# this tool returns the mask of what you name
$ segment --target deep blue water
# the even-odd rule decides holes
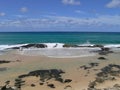
[[[113,32],[1,32],[0,35],[0,45],[9,44],[17,44],[32,43],[61,43],[76,44],[82,44],[86,42],[87,41],[91,42],[93,44],[120,44],[120,33],[116,32],[117,33]]]

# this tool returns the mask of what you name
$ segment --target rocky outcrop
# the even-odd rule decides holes
[[[23,78],[31,76],[35,76],[40,77],[40,81],[44,82],[46,80],[52,79],[53,78],[57,81],[61,81],[63,80],[59,78],[61,78],[61,74],[66,73],[61,70],[53,69],[49,69],[51,70],[38,70],[30,72],[27,74],[21,75],[17,77],[22,78]]]
[[[96,85],[104,82],[107,80],[111,80],[112,81],[117,79],[115,78],[120,76],[120,65],[110,64],[109,65],[104,67],[104,68],[101,69],[101,72],[97,73],[96,75],[97,75],[96,79],[92,82],[89,83],[88,90],[97,90],[99,89],[96,89]],[[117,88],[120,88],[120,86],[119,85],[115,85],[111,88],[106,88],[103,90],[120,90]],[[101,90],[100,88],[99,90]]]
[[[48,46],[44,44],[28,44],[20,47],[25,48],[29,48],[33,47],[38,48],[46,48]]]
[[[110,50],[112,49],[108,48],[102,47],[100,51],[99,52],[100,55],[106,55],[110,53],[112,53],[114,52]]]
[[[66,48],[73,47],[80,47],[77,45],[73,45],[69,44],[65,44],[62,46]]]
[[[102,60],[106,60],[106,58],[104,57],[100,57],[97,59]]]
[[[86,70],[99,66],[99,63],[93,63],[95,62],[91,63],[90,63],[87,65],[80,66],[80,68]]]
[[[18,78],[16,80],[15,78],[15,83],[14,86],[18,89],[22,89],[20,88],[24,85],[25,81],[21,80],[23,79]]]
[[[12,61],[0,60],[0,64],[6,63],[10,63]]]
[[[48,84],[47,86],[51,88],[55,88],[54,84]]]

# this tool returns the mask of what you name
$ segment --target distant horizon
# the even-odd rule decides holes
[[[54,33],[58,32],[63,33],[72,32],[70,33],[74,32],[72,33],[76,32],[80,33],[78,32],[83,33],[120,33],[120,31],[113,31],[115,32],[111,31],[107,31],[103,32],[97,31],[0,31],[0,33],[29,33],[34,32],[32,33],[36,32],[35,33],[39,32],[42,33],[46,33],[51,32],[49,33]]]

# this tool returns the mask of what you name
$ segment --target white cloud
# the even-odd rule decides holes
[[[23,7],[19,10],[24,13],[28,11],[28,8],[27,7]]]
[[[72,17],[56,16],[50,16],[43,18],[33,19],[35,18],[31,19],[30,18],[26,19],[28,18],[23,19],[9,20],[5,20],[0,22],[0,27],[20,27],[21,29],[21,27],[25,28],[23,27],[38,28],[54,28],[58,27],[63,28],[73,28],[88,27],[98,27],[113,26],[120,26],[120,15],[116,15],[112,16],[108,15],[103,15],[105,16],[99,16],[92,18],[78,18]]]
[[[120,0],[113,0],[107,4],[106,7],[111,8],[113,8],[120,7]]]
[[[68,5],[80,5],[80,1],[76,0],[62,0],[62,3]]]
[[[1,11],[0,16],[5,16],[6,15],[3,11],[2,13]]]
[[[84,14],[85,14],[85,12],[80,10],[75,10],[75,13]]]

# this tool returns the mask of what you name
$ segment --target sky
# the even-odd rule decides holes
[[[41,32],[48,31],[70,31],[75,32],[73,31],[84,32],[120,32],[120,0],[0,0],[0,32],[15,32],[34,31],[43,31]]]

